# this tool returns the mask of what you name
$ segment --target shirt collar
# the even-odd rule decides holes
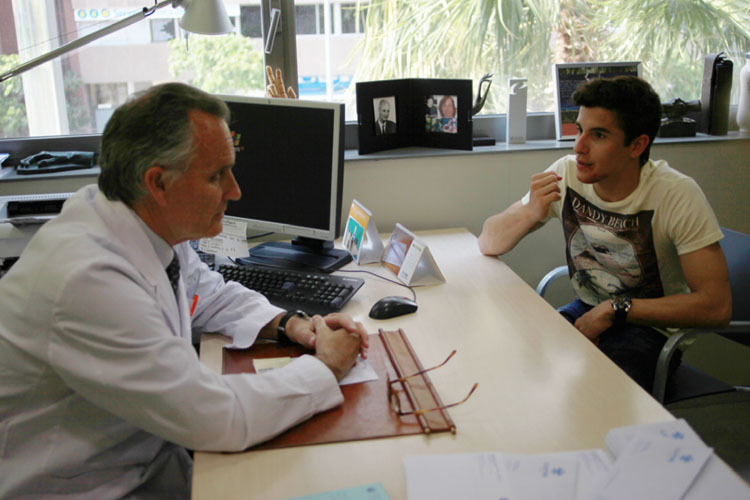
[[[162,266],[166,268],[172,260],[175,254],[174,249],[162,238],[150,229],[147,225],[138,215],[134,213],[136,219],[143,229],[148,239],[152,245]]]

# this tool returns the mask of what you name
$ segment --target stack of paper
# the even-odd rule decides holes
[[[650,441],[656,443],[653,452],[647,455],[654,473],[645,472],[642,480],[647,480],[657,483],[659,488],[666,488],[666,483],[672,480],[671,491],[676,492],[681,484],[685,486],[684,495],[675,497],[657,496],[660,490],[654,483],[654,494],[645,498],[682,498],[688,500],[704,500],[708,498],[727,500],[750,500],[750,487],[733,471],[706,447],[700,438],[683,419],[673,421],[613,429],[608,433],[605,442],[612,455],[622,461],[627,473],[628,464],[644,445]],[[667,463],[657,461],[660,452]],[[694,450],[698,453],[694,456],[689,453]],[[593,498],[620,498],[603,496]],[[704,459],[705,449],[710,451]],[[611,476],[606,479],[618,480]],[[633,489],[639,485],[630,485]],[[671,449],[671,454],[664,453]],[[613,475],[618,473],[613,469]]]
[[[606,438],[607,450],[588,450],[548,454],[524,455],[495,452],[440,455],[411,456],[405,458],[408,499],[413,500],[468,499],[507,500],[546,499],[579,500],[653,499],[664,500],[695,499],[703,498],[750,499],[750,488],[732,471],[716,457],[683,419],[661,423],[613,429]]]

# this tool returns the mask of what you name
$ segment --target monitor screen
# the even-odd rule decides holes
[[[272,265],[294,267],[327,268],[326,262],[319,262],[320,254],[333,247],[332,241],[339,236],[343,185],[344,105],[339,103],[235,96],[219,96],[227,103],[231,111],[230,128],[233,137],[236,155],[234,175],[242,192],[241,200],[228,203],[226,215],[246,222],[249,231],[269,231],[295,237],[294,245],[270,244],[255,250],[255,261]],[[300,260],[299,249],[310,255]]]

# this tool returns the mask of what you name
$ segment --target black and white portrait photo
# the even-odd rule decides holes
[[[386,135],[396,133],[397,129],[397,122],[395,106],[395,96],[391,96],[389,97],[381,97],[373,99],[375,123],[375,135]]]

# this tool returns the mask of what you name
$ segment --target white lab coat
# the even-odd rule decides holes
[[[260,375],[216,375],[199,361],[190,341],[192,331],[221,331],[235,338],[236,344],[252,345],[259,329],[281,311],[256,294],[236,284],[224,284],[221,276],[205,267],[186,243],[175,246],[182,265],[177,303],[159,258],[135,214],[122,203],[107,200],[95,186],[84,187],[66,203],[61,214],[38,231],[19,260],[0,282],[0,498],[177,498],[189,496],[192,463],[184,449],[238,451],[267,439],[318,412],[340,404],[343,399],[333,374],[313,356],[303,356],[283,369]],[[197,292],[200,298],[191,324],[188,300]]]

